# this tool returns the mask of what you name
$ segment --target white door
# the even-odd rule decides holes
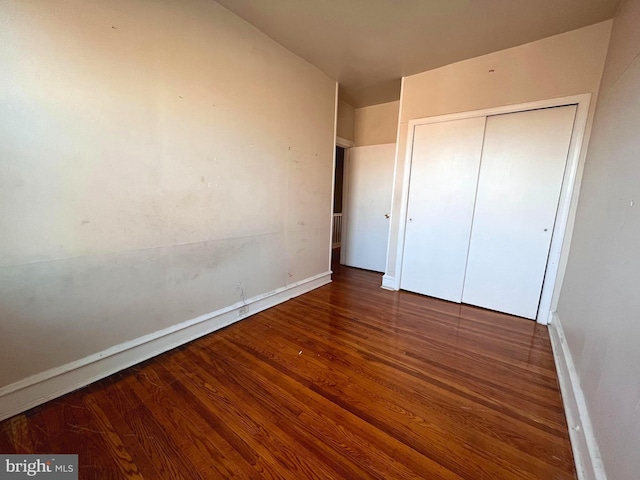
[[[401,282],[402,289],[457,302],[461,302],[476,190],[485,126],[485,116],[468,119],[419,125],[415,126],[413,147]]]
[[[389,225],[388,217],[390,213],[394,171],[395,143],[371,146],[355,147],[351,149],[347,167],[346,218],[343,227],[345,235],[342,247],[344,251],[344,263],[349,266],[381,272],[385,270]]]
[[[563,106],[487,117],[486,128],[462,301],[471,304],[532,319],[536,318],[539,302],[573,128],[576,106]]]

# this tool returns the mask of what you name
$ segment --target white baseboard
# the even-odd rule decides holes
[[[602,462],[594,433],[589,416],[584,396],[570,351],[568,347],[560,319],[555,311],[551,315],[551,321],[548,327],[566,416],[567,420],[574,459],[579,480],[606,480],[606,474]]]
[[[4,387],[0,389],[0,420],[6,419],[50,400],[68,393],[129,367],[243,319],[247,317],[331,282],[331,272],[325,272],[268,293],[256,296],[230,306],[115,346],[84,358],[34,375]]]
[[[381,288],[388,290],[397,291],[398,289],[396,285],[395,277],[389,276],[385,274],[382,278],[382,283]]]

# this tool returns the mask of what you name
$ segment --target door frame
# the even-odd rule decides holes
[[[341,236],[340,259],[340,264],[343,265],[345,261],[345,247],[347,243],[347,230],[345,227],[348,220],[348,212],[347,201],[349,189],[349,171],[350,163],[349,163],[351,148],[355,147],[355,142],[336,135],[335,147],[340,147],[344,149],[343,168],[343,189],[342,196],[343,200],[342,209],[342,225]]]
[[[569,247],[564,245],[572,210],[578,200],[573,198],[582,176],[582,148],[589,116],[591,93],[583,94],[464,112],[415,119],[408,121],[408,129],[401,196],[399,219],[399,226],[395,270],[396,274],[385,287],[399,291],[402,272],[412,158],[415,127],[419,125],[457,120],[477,117],[520,112],[530,110],[571,105],[577,105],[576,113],[556,216],[536,321],[544,325],[548,324],[552,313],[555,309],[564,271],[560,271],[560,265],[566,265]]]

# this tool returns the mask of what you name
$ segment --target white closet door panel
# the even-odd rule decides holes
[[[346,229],[346,243],[342,246],[345,250],[345,264],[354,267],[381,272],[385,270],[388,238],[389,221],[386,215],[390,214],[395,154],[395,143],[380,145],[357,147],[351,149],[348,164],[348,190],[346,223],[342,227]]]
[[[567,106],[487,117],[486,129],[462,302],[532,319],[536,318],[549,250],[573,127],[576,107]]]
[[[461,300],[475,195],[485,124],[485,116],[467,119],[415,126],[401,283],[401,288],[407,290],[459,303]]]

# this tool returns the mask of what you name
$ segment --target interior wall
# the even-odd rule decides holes
[[[638,130],[640,119],[640,0],[627,0],[622,2],[614,22],[584,174],[570,255],[557,311],[575,365],[607,475],[610,480],[624,480],[637,478],[640,467],[638,448],[640,444],[640,297],[640,256],[637,249],[640,244],[640,137]]]
[[[338,102],[337,125],[336,135],[347,140],[354,141],[355,108],[343,100],[339,98]]]
[[[328,271],[336,83],[310,65],[219,5],[209,0],[168,1],[114,0],[106,2],[26,0],[0,3],[0,340],[0,387],[121,343]]]
[[[400,228],[399,219],[401,206],[408,126],[408,122],[413,119],[529,102],[586,93],[593,93],[585,140],[586,144],[606,54],[611,27],[611,20],[509,49],[467,60],[404,78],[400,103],[400,119],[398,129],[395,180],[386,275],[387,279],[396,277],[396,261]],[[571,235],[565,237],[566,248]]]
[[[396,101],[355,109],[355,120],[354,139],[356,146],[363,146],[395,143],[397,135],[399,107],[401,102]]]

